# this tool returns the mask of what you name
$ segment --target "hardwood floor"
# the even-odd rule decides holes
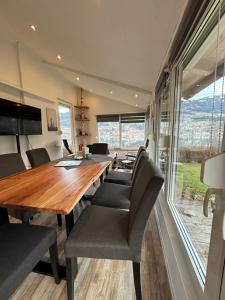
[[[75,281],[75,300],[136,300],[134,288],[132,268],[132,263],[128,261],[118,261],[90,259],[78,259],[79,269],[78,275]],[[143,300],[172,300],[160,242],[154,211],[150,218],[143,245],[143,260],[141,264],[142,288]],[[66,289],[66,281],[61,281],[60,285],[55,284],[53,278],[41,275],[32,272],[9,300],[67,300]],[[53,226],[57,228],[56,217],[45,213],[35,216],[31,224],[44,224],[48,226]],[[64,262],[62,241],[66,238],[64,223],[63,228],[58,230],[58,239],[60,260]]]

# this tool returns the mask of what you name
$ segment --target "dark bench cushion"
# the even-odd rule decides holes
[[[79,257],[121,259],[131,259],[130,250],[127,239],[128,233],[129,214],[127,211],[93,205],[86,208],[76,223],[67,240],[65,246],[65,253],[66,257]]]
[[[126,185],[130,186],[132,183],[132,174],[130,173],[124,172],[112,171],[105,177],[104,181],[106,182],[115,183],[119,184]]]
[[[32,270],[52,244],[56,241],[56,233],[54,229],[46,227],[23,224],[5,224],[0,226],[0,297],[1,300],[9,299],[9,296],[15,291],[18,286]]]
[[[94,195],[92,199],[92,204],[97,205],[108,207],[118,208],[125,209],[129,209],[130,205],[130,201],[129,199],[131,191],[131,187],[123,185],[105,182],[98,189]]]

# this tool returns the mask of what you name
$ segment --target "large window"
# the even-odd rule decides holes
[[[59,118],[60,124],[60,128],[62,132],[62,139],[67,139],[69,145],[72,145],[72,135],[71,118],[71,110],[70,106],[68,106],[64,104],[59,104],[58,106]]]
[[[224,93],[225,89],[224,71],[225,45],[224,40],[225,30],[225,26],[221,26],[218,31],[218,14],[211,16],[204,28],[195,38],[192,44],[182,60],[177,67],[177,97],[175,105],[173,133],[174,137],[173,142],[172,157],[171,190],[170,199],[174,206],[179,219],[193,248],[197,255],[198,260],[203,270],[206,270],[209,250],[212,221],[212,213],[210,213],[208,218],[203,216],[203,201],[207,187],[200,181],[201,167],[201,163],[207,158],[221,151],[222,140],[225,117]],[[219,22],[224,24],[225,20],[224,14]]]
[[[98,133],[98,141],[101,142],[108,143],[110,148],[135,149],[137,149],[140,145],[144,145],[145,131],[145,113],[139,113],[135,114],[110,115],[97,115]]]

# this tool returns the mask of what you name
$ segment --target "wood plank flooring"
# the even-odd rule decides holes
[[[75,282],[75,300],[136,300],[133,281],[132,263],[127,261],[119,261],[88,259],[82,259],[78,259],[79,272]],[[143,300],[172,300],[165,267],[160,240],[155,217],[154,211],[150,218],[143,245],[143,258],[141,266]],[[55,284],[53,278],[41,275],[35,273],[31,273],[13,295],[10,300],[67,300],[66,289],[66,281],[61,281],[60,285]],[[44,213],[34,216],[33,224],[43,224],[57,228],[57,223],[56,216]],[[58,239],[60,260],[64,262],[63,251],[63,247],[62,243],[66,237],[65,230],[65,223],[62,229],[57,229],[58,233]]]

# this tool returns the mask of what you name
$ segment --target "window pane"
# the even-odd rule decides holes
[[[69,107],[65,105],[60,104],[58,107],[60,123],[60,128],[62,132],[62,134],[61,138],[63,139],[67,139],[69,144],[72,145],[72,137],[71,124],[70,111],[70,107]]]
[[[145,133],[145,124],[143,123],[122,123],[121,126],[121,147],[124,148],[132,148],[136,149],[139,148],[140,145],[144,145]]]
[[[109,146],[109,148],[119,148],[120,146],[119,126],[119,122],[98,122],[98,141],[103,143],[107,143]]]
[[[206,269],[209,249],[212,220],[212,214],[209,207],[209,218],[203,217],[203,201],[207,186],[200,182],[201,165],[202,161],[210,156],[219,152],[221,148],[221,138],[223,125],[225,120],[224,107],[224,79],[220,68],[224,69],[224,48],[223,39],[217,38],[217,25],[208,35],[208,36],[190,61],[184,63],[184,67],[181,78],[181,97],[177,104],[177,108],[175,130],[176,136],[175,140],[173,164],[174,168],[174,173],[173,192],[172,196],[175,206],[202,263],[205,270]],[[221,37],[225,32],[225,27],[220,31]],[[217,47],[218,39],[221,44]]]

